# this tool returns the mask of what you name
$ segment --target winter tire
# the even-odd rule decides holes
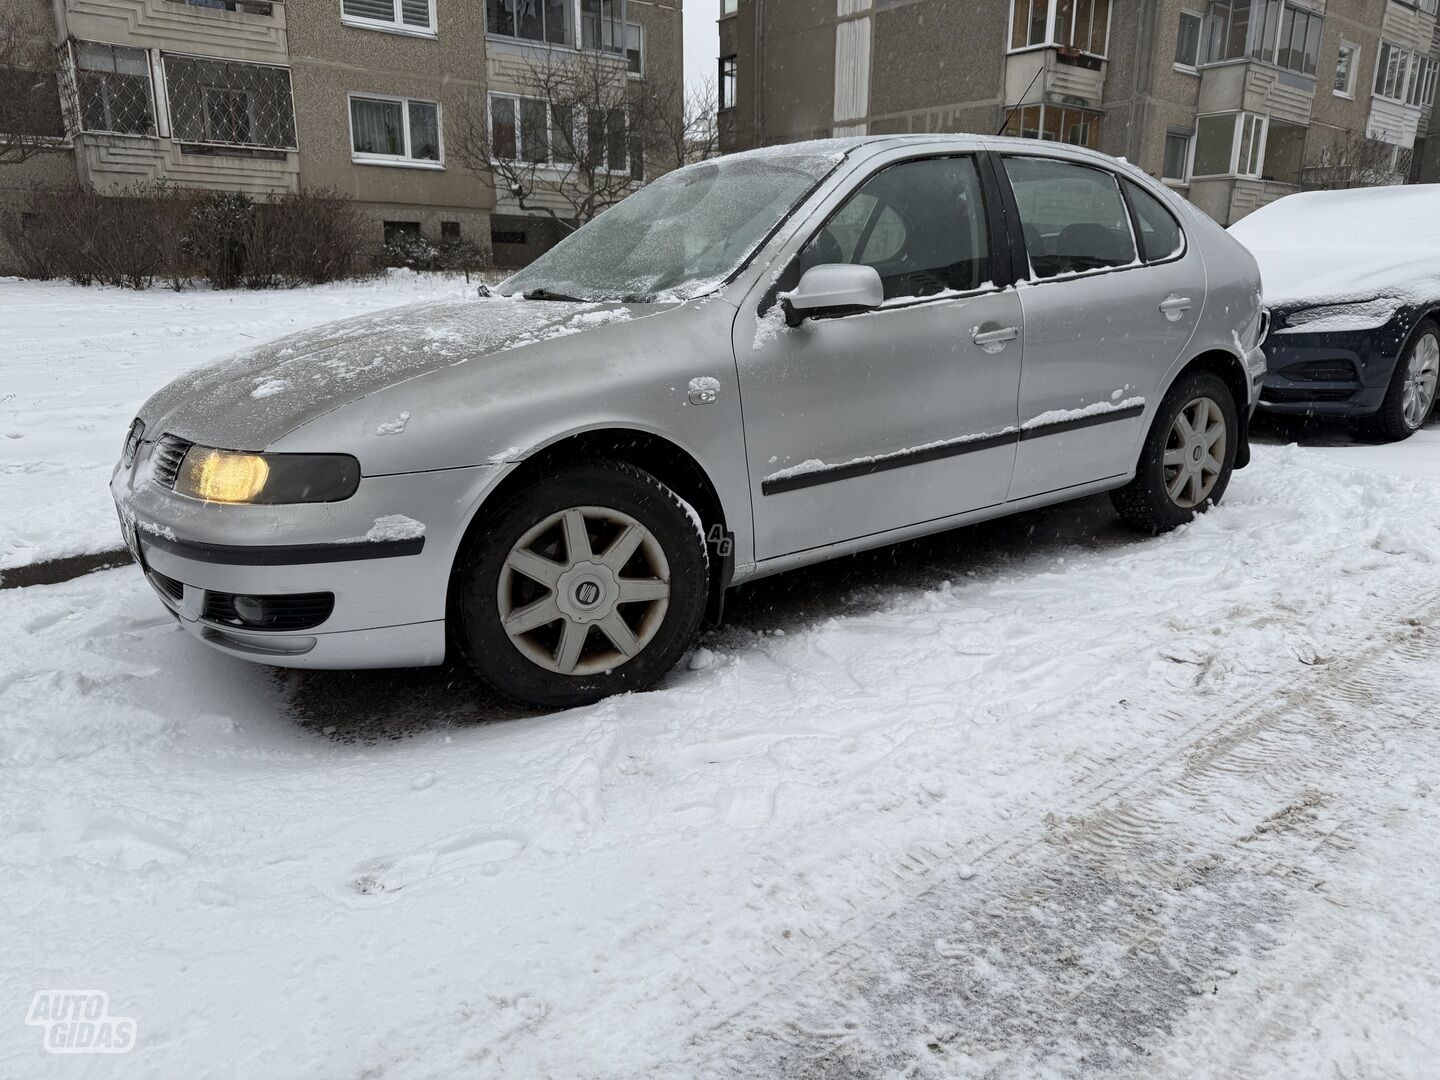
[[[616,693],[647,689],[667,673],[683,654],[698,628],[708,594],[708,556],[701,529],[685,502],[652,475],[625,462],[599,462],[565,467],[544,476],[490,512],[459,557],[453,613],[455,638],[461,652],[483,681],[514,700],[548,709],[586,705]]]
[[[1388,388],[1379,410],[1366,420],[1364,427],[1369,434],[1383,441],[1398,441],[1407,438],[1424,425],[1434,409],[1440,377],[1440,328],[1434,320],[1425,319],[1418,324],[1406,350],[1397,362]]]
[[[1113,503],[1125,521],[1142,532],[1156,534],[1176,528],[1220,501],[1231,477],[1240,433],[1237,406],[1229,389],[1221,378],[1206,371],[1180,377],[1164,397],[1144,444],[1133,481],[1111,494]]]

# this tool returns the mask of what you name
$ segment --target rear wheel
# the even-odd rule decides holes
[[[507,696],[540,707],[572,707],[617,693],[648,688],[665,674],[681,656],[698,627],[707,594],[708,560],[703,535],[682,500],[652,475],[624,462],[567,467],[539,480],[490,514],[461,557],[454,612],[459,649],[482,679]]]
[[[1229,388],[1220,377],[1206,371],[1181,377],[1165,396],[1143,447],[1135,478],[1128,485],[1112,493],[1112,501],[1124,520],[1141,531],[1156,534],[1178,527],[1220,501],[1231,477],[1240,434],[1237,407]]]
[[[1365,426],[1370,433],[1384,441],[1397,441],[1408,437],[1425,424],[1434,408],[1437,388],[1440,383],[1440,328],[1433,320],[1425,319],[1418,325],[1407,350],[1397,363],[1384,399],[1379,410],[1369,418]]]

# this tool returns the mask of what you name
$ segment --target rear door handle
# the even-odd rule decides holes
[[[1170,321],[1178,321],[1182,315],[1192,307],[1192,302],[1190,298],[1172,294],[1159,304],[1159,311],[1165,315]]]
[[[974,343],[988,353],[996,353],[1002,350],[1008,342],[1018,338],[1020,332],[1018,327],[1012,326],[990,330],[978,330],[971,335]]]

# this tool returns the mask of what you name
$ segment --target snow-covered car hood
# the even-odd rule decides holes
[[[675,306],[527,301],[517,298],[493,297],[417,304],[344,320],[286,337],[187,374],[169,384],[146,403],[140,414],[152,434],[172,433],[196,442],[233,449],[261,450],[298,427],[338,407],[394,385],[443,369],[583,332]]]
[[[1341,303],[1385,297],[1402,301],[1433,302],[1440,294],[1440,184],[1301,193],[1287,196],[1252,213],[1230,227],[1229,233],[1253,252],[1261,268],[1264,302],[1273,307]]]

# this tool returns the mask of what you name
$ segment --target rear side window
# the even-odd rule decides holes
[[[990,281],[989,244],[980,179],[972,157],[953,157],[904,162],[882,171],[860,187],[800,253],[801,272],[817,265],[841,263],[874,266],[883,281],[885,299],[921,298],[949,291],[971,291]]]
[[[1184,246],[1184,240],[1179,223],[1160,200],[1130,180],[1122,181],[1138,222],[1141,252],[1146,262],[1162,261],[1178,254]]]
[[[1003,161],[1017,202],[1032,270],[1038,278],[1049,278],[1065,274],[1130,265],[1137,260],[1128,213],[1115,177],[1106,171],[1053,159],[1030,157],[1007,157]]]

